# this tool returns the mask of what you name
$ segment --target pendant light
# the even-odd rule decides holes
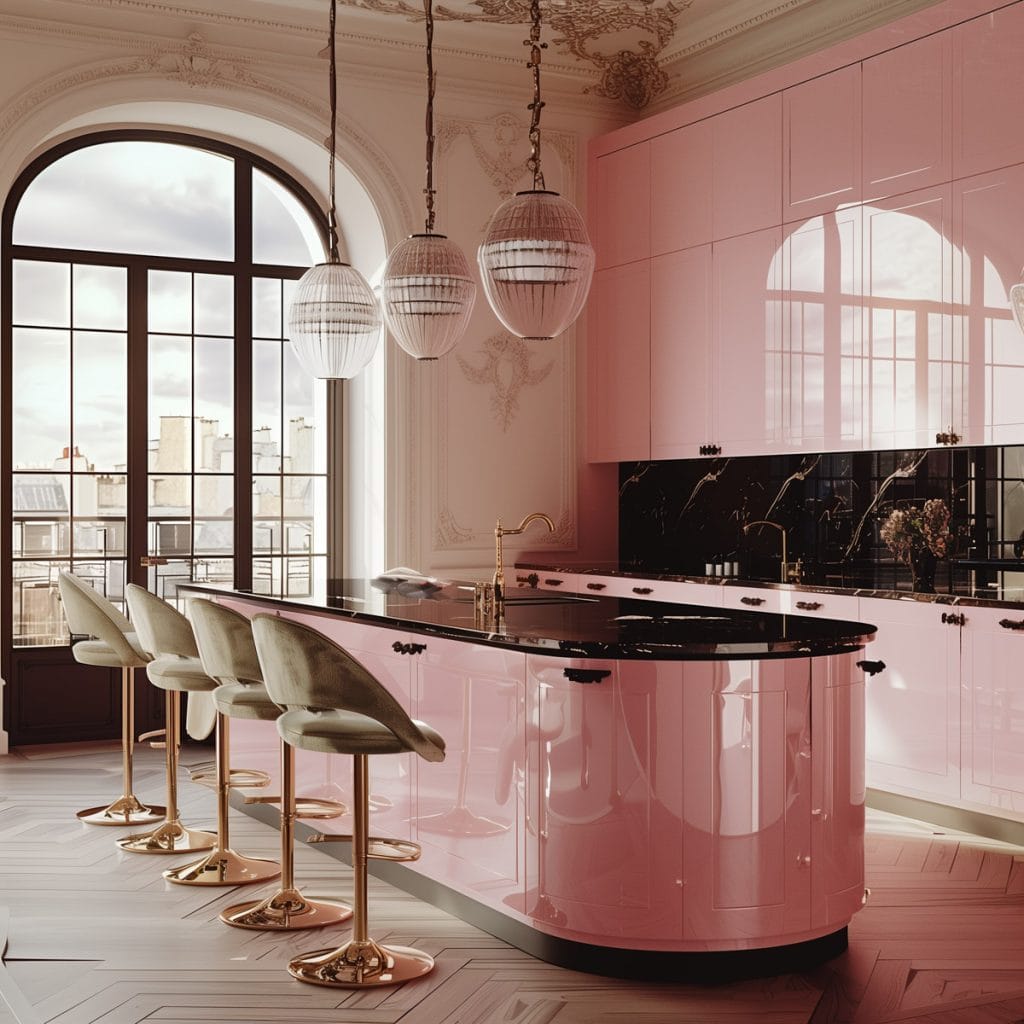
[[[525,44],[532,48],[529,62],[534,84],[530,130],[531,154],[527,165],[533,176],[533,189],[517,193],[495,211],[477,255],[487,300],[501,323],[514,334],[526,340],[548,340],[560,334],[577,319],[586,301],[596,259],[581,215],[571,203],[545,186],[540,157],[540,116],[543,105],[540,93],[541,52],[548,44],[540,42],[540,0],[531,0],[531,34]]]
[[[1009,293],[1013,315],[1019,329],[1024,333],[1024,281],[1012,286]],[[1024,267],[1020,273],[1024,278]]]
[[[434,130],[433,121],[433,104],[435,89],[432,50],[434,25],[432,0],[424,0],[426,28],[427,99],[426,112],[426,216],[424,233],[411,235],[396,246],[387,260],[381,293],[384,318],[399,347],[419,360],[434,360],[451,350],[465,331],[474,305],[476,290],[466,258],[459,247],[434,230],[435,219],[433,177]]]
[[[335,40],[336,0],[331,0],[329,53],[330,73],[330,141],[328,235],[328,261],[310,268],[299,280],[289,313],[289,337],[299,363],[309,373],[316,378],[349,379],[361,371],[373,356],[380,333],[381,315],[374,293],[360,272],[339,258],[335,190],[337,96]]]

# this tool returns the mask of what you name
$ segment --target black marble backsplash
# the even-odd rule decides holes
[[[945,592],[966,592],[999,577],[983,568],[971,574],[955,560],[1013,557],[1013,545],[1024,522],[1024,449],[988,447],[688,460],[620,464],[619,561],[624,570],[702,575],[708,563],[737,563],[737,574],[748,579],[778,580],[781,549],[780,531],[759,526],[744,534],[743,525],[765,519],[785,528],[790,562],[801,559],[805,583],[857,587],[910,587],[910,568],[896,562],[879,536],[879,528],[894,507],[920,506],[929,498],[944,498],[952,513],[950,527],[956,537],[949,557],[939,562],[935,589]]]

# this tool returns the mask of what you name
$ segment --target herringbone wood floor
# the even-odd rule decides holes
[[[123,854],[112,843],[119,830],[83,827],[73,811],[117,790],[120,757],[115,746],[26,750],[0,760],[0,909],[0,931],[8,943],[0,976],[0,1024],[104,1024],[298,1021],[371,1024],[737,1024],[749,1021],[783,1024],[884,1024],[1024,1024],[1024,850],[881,814],[871,814],[867,851],[872,899],[851,925],[849,953],[812,972],[708,988],[618,981],[555,968],[381,882],[371,879],[371,920],[376,937],[425,949],[437,957],[437,970],[425,980],[369,994],[334,992],[291,981],[283,967],[293,952],[335,944],[345,933],[344,927],[283,937],[226,928],[216,920],[220,908],[238,899],[238,890],[205,890],[168,885],[159,872],[179,859]],[[313,848],[300,848],[297,867],[307,893],[342,896],[349,891],[349,870]],[[233,814],[233,845],[253,855],[275,856],[277,832],[240,814]],[[214,797],[207,789],[181,783],[185,823],[210,827]],[[162,790],[160,753],[140,749],[136,789],[154,800]]]

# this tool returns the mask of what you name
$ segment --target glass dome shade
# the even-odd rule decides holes
[[[527,340],[550,340],[566,330],[578,317],[587,299],[595,263],[595,256],[582,217],[573,205],[557,193],[544,190],[518,192],[495,211],[478,252],[478,260],[488,302],[502,324],[515,335]]]
[[[368,364],[374,354],[380,334],[381,314],[375,295],[362,275],[348,264],[329,262],[311,267],[299,280],[289,312],[289,337],[299,364],[314,377],[324,379],[350,379]]]
[[[1012,286],[1010,290],[1010,296],[1012,312],[1019,329],[1024,333],[1024,283],[1019,283]]]
[[[465,331],[475,303],[476,286],[470,274],[469,264],[461,250],[444,235],[425,233],[410,236],[397,244],[387,260],[381,291],[381,300],[385,322],[400,348],[419,360],[436,359],[453,349]]]

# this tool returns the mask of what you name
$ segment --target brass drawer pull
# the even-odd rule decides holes
[[[740,600],[744,605],[758,606],[765,603],[766,599],[746,596],[740,597]]]
[[[798,609],[810,611],[814,611],[819,609],[823,606],[821,602],[811,601],[797,601],[796,606]]]

